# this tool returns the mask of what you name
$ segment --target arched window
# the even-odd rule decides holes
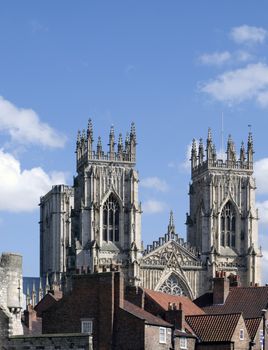
[[[169,277],[163,284],[160,288],[159,290],[163,292],[168,294],[175,295],[179,296],[184,294],[183,291],[183,289],[178,278],[178,277],[173,274],[169,276]]]
[[[119,205],[117,200],[113,194],[110,194],[109,198],[106,201],[103,206],[103,240],[106,241],[113,241],[118,242],[119,240],[119,218],[120,210]]]
[[[227,202],[222,211],[221,216],[221,246],[226,246],[234,248],[236,244],[236,234],[235,236],[236,230],[236,213],[234,208],[231,202]]]

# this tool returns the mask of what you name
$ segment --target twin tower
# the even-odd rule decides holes
[[[120,269],[124,274],[127,283],[177,294],[184,294],[193,298],[207,291],[216,272],[225,271],[232,280],[240,280],[242,285],[260,283],[260,260],[261,254],[258,248],[257,212],[255,206],[255,182],[253,176],[253,143],[251,133],[248,138],[247,150],[242,146],[238,160],[233,141],[228,139],[226,160],[218,159],[210,130],[208,134],[205,150],[201,139],[198,146],[193,140],[191,156],[192,181],[190,185],[190,209],[187,215],[187,243],[176,232],[172,217],[172,231],[169,224],[167,233],[146,250],[141,247],[141,205],[138,199],[138,174],[135,169],[136,155],[136,131],[133,123],[124,141],[120,133],[116,148],[114,130],[112,126],[109,136],[108,153],[103,152],[101,138],[97,138],[97,149],[93,148],[93,127],[90,120],[87,130],[78,134],[76,149],[77,174],[73,186],[59,185],[53,186],[52,190],[40,199],[40,270],[41,276],[47,275],[63,284],[67,277],[74,273],[92,273]],[[176,288],[168,288],[171,282]]]

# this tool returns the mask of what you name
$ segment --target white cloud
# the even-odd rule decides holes
[[[159,213],[165,211],[167,207],[165,203],[160,201],[154,200],[148,200],[144,202],[142,206],[143,212],[147,214],[154,214]]]
[[[264,158],[259,160],[254,163],[254,174],[256,179],[257,191],[258,193],[263,194],[267,194],[268,192],[268,158]]]
[[[246,51],[240,50],[238,51],[236,51],[234,55],[235,55],[235,59],[240,62],[246,62],[253,59],[254,58],[253,55]]]
[[[250,64],[243,68],[228,71],[220,75],[214,80],[203,84],[200,88],[201,91],[206,93],[217,100],[223,102],[230,104],[240,103],[247,100],[254,99],[260,106],[265,107],[266,105],[266,98],[268,91],[268,65],[261,63],[257,63],[255,64]]]
[[[168,183],[167,185],[166,181],[162,180],[157,177],[149,177],[141,180],[140,184],[142,187],[154,189],[160,192],[167,192],[168,190]]]
[[[52,185],[66,183],[64,173],[56,172],[48,174],[40,167],[22,170],[19,161],[12,155],[1,150],[0,151],[0,210],[14,212],[20,212],[31,211],[38,208],[38,205],[40,197],[45,194],[51,189]]]
[[[262,260],[261,264],[262,274],[262,283],[264,286],[267,282],[268,284],[268,251],[266,250],[262,250],[263,257]]]
[[[264,42],[267,36],[268,32],[264,29],[260,27],[249,26],[247,25],[243,25],[241,26],[232,28],[231,33],[230,32],[231,37],[236,43],[240,44],[245,43],[249,44],[256,43],[260,43],[260,44]]]
[[[230,52],[226,51],[222,52],[216,52],[209,54],[207,53],[203,54],[199,57],[199,61],[203,64],[210,65],[222,65],[222,64],[227,62],[230,61],[231,57],[231,56]]]
[[[17,142],[21,144],[33,144],[55,148],[59,148],[63,147],[66,141],[66,136],[61,135],[46,123],[41,122],[36,112],[30,109],[19,108],[10,102],[6,100],[0,96],[0,131],[6,132],[11,136],[12,140]]]

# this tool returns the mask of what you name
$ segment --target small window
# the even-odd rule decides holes
[[[81,323],[81,333],[93,334],[92,333],[93,325],[93,321],[91,320],[82,320]]]
[[[166,328],[162,327],[160,327],[159,330],[159,343],[166,343]]]
[[[185,337],[181,337],[180,340],[180,348],[183,349],[187,349],[187,338]]]
[[[239,338],[240,340],[244,340],[244,329],[240,329]]]

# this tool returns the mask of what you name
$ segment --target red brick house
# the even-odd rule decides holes
[[[204,310],[208,314],[218,315],[222,314],[241,313],[243,316],[251,342],[251,349],[257,350],[261,350],[263,345],[264,340],[267,348],[268,343],[267,330],[268,310],[268,286],[258,287],[260,286],[244,287],[240,287],[238,282],[238,286],[230,287],[230,280],[223,274],[217,276],[214,281],[213,291],[205,294],[195,300],[195,304]],[[265,334],[265,339],[263,339],[263,334]]]
[[[249,348],[250,338],[242,315],[238,313],[233,314],[211,315],[205,315],[187,316],[186,321],[191,327],[198,338],[198,342],[196,344],[196,349],[201,350],[205,349],[212,350],[231,350],[235,349],[248,350]]]
[[[172,349],[173,325],[162,319],[129,302],[124,300],[124,287],[122,279],[119,272],[109,272],[89,275],[77,275],[73,277],[73,283],[72,292],[64,296],[50,308],[42,313],[43,322],[42,332],[46,334],[63,333],[92,333],[94,349],[104,350],[113,349],[132,350],[146,349],[151,350],[156,349],[167,350]]]

